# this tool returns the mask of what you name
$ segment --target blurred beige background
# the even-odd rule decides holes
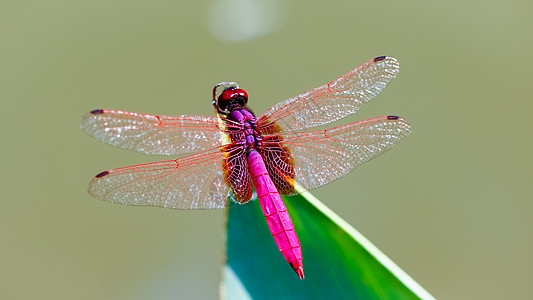
[[[102,170],[161,159],[113,148],[92,139],[78,128],[83,113],[101,107],[156,114],[213,114],[209,96],[214,82],[236,80],[248,91],[253,110],[258,114],[280,101],[327,82],[379,54],[397,57],[402,65],[399,75],[379,97],[340,124],[393,113],[402,116],[412,123],[413,133],[395,149],[339,180],[313,192],[316,196],[353,225],[438,299],[524,299],[533,297],[533,263],[531,169],[533,91],[529,86],[533,76],[532,1],[332,1],[270,1],[264,0],[156,1],[16,1],[0,1],[0,106],[2,115],[0,241],[0,299],[217,299],[224,245],[224,211],[175,211],[114,205],[91,198],[86,191],[90,178]]]

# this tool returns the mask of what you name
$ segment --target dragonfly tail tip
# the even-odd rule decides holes
[[[303,280],[305,278],[303,268],[302,268],[295,270],[300,279]]]
[[[293,269],[297,274],[299,278],[303,280],[305,278],[304,273],[303,266],[301,258],[300,260],[296,260],[290,263],[290,264]]]

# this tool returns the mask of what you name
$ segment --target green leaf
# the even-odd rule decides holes
[[[277,248],[268,228],[258,201],[252,201],[246,205],[234,205],[229,208],[227,230],[227,258],[221,290],[221,298],[230,300],[239,299],[435,299],[358,232],[319,201],[308,192],[303,192],[299,195],[283,198],[294,224],[302,246],[305,279],[301,280],[286,262]]]

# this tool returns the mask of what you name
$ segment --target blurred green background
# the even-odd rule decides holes
[[[90,178],[102,170],[161,159],[106,146],[79,130],[81,115],[99,107],[155,114],[214,114],[209,99],[213,83],[236,80],[248,91],[252,108],[258,114],[282,100],[332,80],[364,62],[381,54],[398,57],[402,70],[386,90],[362,110],[338,124],[389,114],[404,116],[412,125],[413,133],[394,150],[313,193],[354,226],[431,293],[439,299],[525,299],[533,295],[533,247],[531,129],[532,89],[527,86],[533,78],[532,1],[271,1],[265,0],[155,1],[4,0],[0,2],[0,106],[2,114],[0,244],[0,299],[216,299],[224,250],[224,211],[175,211],[114,205],[91,198],[86,191]]]

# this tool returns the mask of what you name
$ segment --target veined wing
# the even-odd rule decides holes
[[[362,106],[380,93],[399,71],[399,63],[395,58],[382,56],[371,60],[352,70],[334,81],[291,98],[277,104],[260,116],[258,120],[258,126],[262,134],[271,134],[282,131],[293,131],[318,126],[338,120],[356,112]]]
[[[290,188],[293,179],[307,189],[314,189],[326,184],[343,176],[361,164],[380,155],[390,149],[410,133],[410,126],[401,118],[394,116],[386,116],[353,123],[325,130],[302,132],[287,132],[277,139],[283,143],[283,149],[273,144],[265,144],[264,155],[265,162],[271,169],[270,173],[274,173],[273,178],[277,178],[278,183],[274,181],[282,194],[288,195],[293,194],[294,190]],[[280,155],[285,157],[288,150],[292,156],[292,160],[280,159]]]
[[[224,207],[230,191],[225,182],[225,177],[223,169],[224,153],[217,149],[207,151],[174,160],[142,164],[114,169],[100,173],[91,180],[89,187],[89,194],[99,199],[119,204],[132,205],[155,206],[176,209],[211,209]]]
[[[145,154],[162,155],[172,155],[202,151],[222,145],[222,134],[225,130],[219,127],[216,117],[206,116],[188,116],[184,115],[174,116],[160,116],[113,110],[94,110],[84,115],[81,122],[81,128],[90,135],[106,143],[126,149],[140,152]]]
[[[233,192],[232,197],[235,202],[242,204],[246,203],[251,199],[253,192],[253,187],[246,156],[246,147],[242,144],[236,144],[227,145],[223,147],[225,154],[224,172],[226,175],[226,181],[230,186]]]

